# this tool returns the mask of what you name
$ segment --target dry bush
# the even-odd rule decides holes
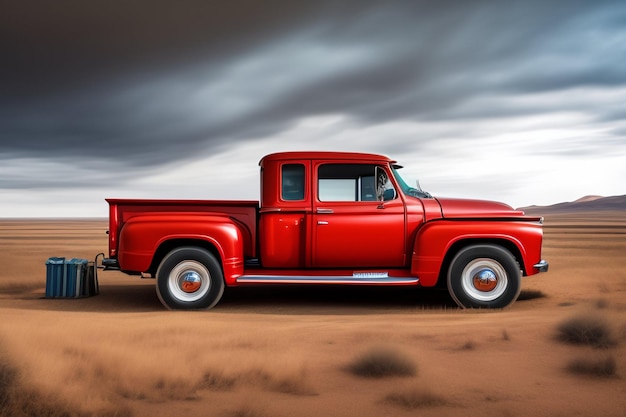
[[[425,407],[441,406],[447,404],[447,401],[442,397],[429,391],[414,389],[408,391],[390,394],[385,397],[384,401],[390,404],[396,405],[408,409],[415,409]]]
[[[567,368],[570,372],[578,374],[602,377],[610,377],[615,376],[617,367],[615,359],[611,356],[607,356],[606,358],[591,358],[583,357],[574,359],[568,363]]]
[[[377,347],[371,349],[357,357],[347,368],[349,372],[362,377],[379,378],[393,376],[413,376],[417,374],[417,367],[411,359],[399,351],[385,347]]]
[[[571,344],[588,345],[597,348],[607,348],[617,344],[613,337],[611,329],[608,323],[604,318],[594,315],[579,315],[568,319],[560,323],[557,328],[558,332],[558,339]]]

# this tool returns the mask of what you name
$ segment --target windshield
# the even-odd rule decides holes
[[[392,168],[392,172],[397,182],[400,186],[402,190],[405,195],[420,198],[433,198],[429,193],[422,190],[417,181],[416,182],[416,187],[412,187],[407,184],[401,176],[397,170],[402,167],[395,165]]]

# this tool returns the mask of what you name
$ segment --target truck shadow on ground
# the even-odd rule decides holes
[[[277,285],[275,286],[251,286],[226,289],[222,298],[212,311],[221,313],[282,314],[309,315],[372,314],[386,313],[399,314],[423,310],[433,311],[460,310],[451,298],[446,290],[405,287],[361,287],[317,285],[313,286],[291,285]],[[35,308],[63,311],[83,311],[121,313],[166,311],[157,296],[153,281],[136,284],[115,285],[111,284],[100,285],[100,294],[94,297],[75,299],[47,299],[39,297],[41,302],[36,303]],[[519,303],[544,296],[521,292]]]
[[[215,308],[221,312],[232,312],[241,313],[247,311],[272,314],[288,310],[290,314],[345,314],[356,313],[361,314],[378,313],[382,311],[400,313],[422,309],[434,310],[457,309],[456,305],[445,290],[438,290],[403,287],[360,287],[316,285],[312,286],[292,285],[227,288],[221,301]]]

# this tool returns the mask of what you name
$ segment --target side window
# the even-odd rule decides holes
[[[383,169],[375,165],[357,164],[324,164],[319,167],[318,172],[318,199],[321,201],[347,202],[345,201],[378,201],[382,196],[383,191],[379,189],[381,178],[377,179],[377,174],[383,173],[385,181],[384,187],[393,188]],[[395,199],[395,194],[392,190],[385,195],[386,199],[390,194]]]
[[[288,201],[295,201],[304,200],[305,178],[305,167],[301,164],[286,164],[282,166],[281,181],[281,187],[282,199]]]

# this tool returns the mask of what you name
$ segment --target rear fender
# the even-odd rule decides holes
[[[162,259],[155,258],[164,256],[162,248],[167,248],[166,252],[175,248],[175,242],[183,242],[187,246],[197,241],[199,246],[211,248],[221,261],[225,281],[227,285],[243,274],[243,259],[244,237],[239,225],[226,216],[198,214],[182,214],[178,213],[174,215],[155,215],[137,216],[128,220],[121,230],[119,241],[119,253],[118,257],[121,270],[125,272],[151,272],[151,266],[158,265]]]
[[[442,268],[446,268],[445,260],[450,258],[457,251],[468,244],[483,243],[491,243],[498,244],[508,249],[516,258],[525,276],[535,273],[533,265],[540,261],[542,238],[543,234],[541,225],[535,222],[486,220],[477,221],[465,220],[447,220],[443,219],[429,222],[421,228],[416,236],[411,264],[411,274],[419,277],[421,286],[427,287],[436,286]]]

